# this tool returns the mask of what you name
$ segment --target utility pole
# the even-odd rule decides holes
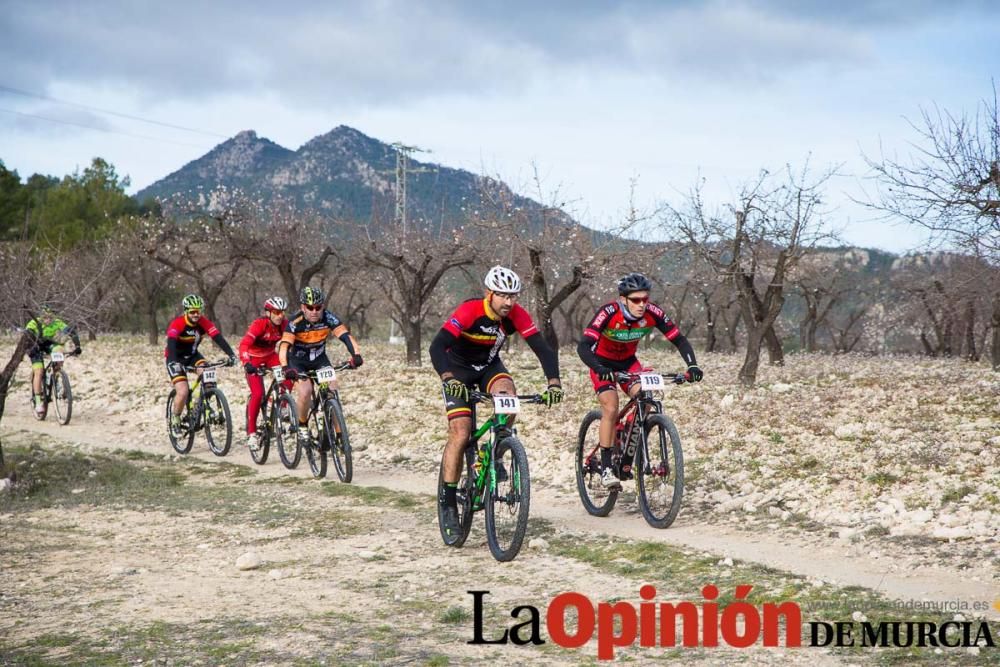
[[[427,168],[409,169],[409,161],[410,155],[415,152],[431,153],[431,151],[414,146],[406,145],[401,142],[395,142],[391,145],[396,151],[396,168],[395,173],[396,177],[395,198],[395,222],[401,232],[404,239],[407,232],[407,173],[417,173],[432,172],[436,170]]]

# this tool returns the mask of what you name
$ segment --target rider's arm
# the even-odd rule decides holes
[[[278,345],[279,362],[283,368],[288,366],[288,351],[295,342],[295,331],[292,320],[286,320],[283,333]]]
[[[230,359],[235,359],[236,355],[229,343],[225,339],[220,330],[213,323],[203,316],[199,321],[199,325],[206,334],[211,337],[216,344]]]
[[[333,313],[326,311],[327,319],[332,331],[332,335],[340,339],[347,349],[349,354],[353,356],[359,355],[359,347],[357,343],[350,334],[348,327]]]
[[[239,343],[239,354],[240,360],[244,363],[249,363],[251,359],[249,352],[250,347],[252,347],[261,331],[262,319],[256,319],[249,326],[246,333]]]
[[[697,365],[693,348],[688,340],[681,333],[679,329],[665,314],[659,307],[652,303],[649,303],[646,311],[653,315],[656,328],[661,331],[665,337],[675,345],[685,362],[688,366]]]
[[[583,335],[578,344],[577,351],[580,358],[590,369],[595,370],[604,366],[594,351],[595,343],[600,340],[603,331],[616,311],[616,307],[613,303],[602,306],[595,314],[584,330]]]
[[[81,349],[81,344],[79,336],[75,326],[71,325],[66,325],[60,333],[68,335],[74,344],[76,349]]]
[[[559,372],[558,355],[545,341],[541,333],[536,333],[525,338],[525,341],[539,359],[549,384],[558,383],[560,377]]]
[[[594,369],[603,366],[593,349],[594,344],[594,340],[587,336],[583,336],[579,342],[577,348],[577,352],[579,357],[589,368]]]
[[[559,375],[558,354],[548,346],[528,312],[518,304],[514,304],[509,315],[510,322],[521,335],[538,358],[545,374],[550,384],[559,382]]]
[[[429,352],[433,368],[443,379],[447,379],[453,375],[448,370],[449,362],[448,364],[447,350],[457,340],[457,336],[447,329],[442,327],[437,334],[430,345]]]
[[[229,343],[225,339],[223,335],[220,332],[215,336],[212,337],[215,342],[226,355],[231,358],[235,358],[236,355]]]

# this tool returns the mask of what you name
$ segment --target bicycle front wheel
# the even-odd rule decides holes
[[[297,467],[301,459],[302,452],[297,437],[298,420],[295,402],[292,396],[283,392],[278,398],[276,413],[272,418],[272,425],[279,456],[284,466],[289,469],[293,469]]]
[[[166,419],[166,427],[169,439],[173,448],[180,454],[185,454],[189,453],[192,447],[194,439],[194,430],[188,426],[184,426],[184,415],[182,412],[182,424],[180,434],[176,435],[171,427],[171,420],[173,413],[173,406],[176,393],[176,389],[173,389],[167,398],[165,415]]]
[[[647,417],[645,427],[650,461],[646,460],[641,447],[637,451],[636,478],[640,508],[647,523],[656,528],[667,528],[674,522],[680,510],[683,493],[684,481],[683,455],[679,435],[673,422],[665,415],[654,414]]]
[[[218,456],[224,456],[229,452],[232,442],[233,432],[231,414],[227,399],[220,388],[213,388],[205,391],[204,396],[204,421],[206,437],[211,451]]]
[[[69,423],[72,415],[72,392],[68,375],[62,368],[57,372],[53,372],[52,394],[51,395],[55,406],[57,418],[60,424],[65,425]]]
[[[584,418],[580,428],[576,456],[576,479],[579,496],[586,511],[593,516],[605,517],[611,512],[618,498],[619,492],[616,488],[608,489],[602,485],[601,477],[602,469],[599,431],[601,416],[600,410],[591,410]]]
[[[253,461],[260,466],[266,463],[269,454],[271,435],[272,437],[272,424],[275,414],[275,403],[274,392],[269,392],[266,396],[261,406],[255,431],[258,437],[257,450],[251,449],[250,453]]]
[[[338,478],[345,483],[350,483],[353,475],[352,454],[347,426],[339,400],[330,397],[325,404],[325,413],[327,417],[327,440]]]
[[[325,477],[327,472],[327,433],[330,427],[325,421],[325,417],[320,413],[314,410],[311,415],[309,423],[310,441],[305,448],[305,453],[311,471],[314,477],[319,478]]]
[[[513,436],[500,441],[494,448],[494,458],[487,482],[490,486],[486,499],[486,531],[489,548],[496,560],[503,562],[512,560],[519,552],[527,529],[530,501],[530,480],[527,457],[522,444]],[[506,475],[497,475],[498,469],[503,469]]]

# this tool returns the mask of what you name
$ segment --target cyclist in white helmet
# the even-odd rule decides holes
[[[471,408],[469,402],[469,388],[478,386],[482,391],[497,394],[516,394],[514,382],[498,355],[507,337],[515,332],[519,333],[538,358],[548,381],[548,388],[543,395],[548,406],[561,402],[563,395],[559,374],[558,355],[547,344],[527,311],[516,302],[522,289],[521,280],[515,272],[502,266],[493,266],[484,278],[485,294],[483,298],[470,299],[460,304],[443,325],[430,345],[430,357],[435,370],[441,377],[449,427],[444,459],[444,484],[440,499],[445,534],[457,536],[459,532],[456,491],[461,471],[461,454],[471,432]]]

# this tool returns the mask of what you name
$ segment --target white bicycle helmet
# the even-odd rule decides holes
[[[283,311],[287,309],[287,304],[286,300],[279,296],[274,296],[266,300],[264,304],[264,309],[268,311]]]
[[[510,269],[498,265],[491,268],[486,275],[484,282],[485,286],[491,291],[503,293],[519,293],[522,289],[522,284],[518,275]]]

